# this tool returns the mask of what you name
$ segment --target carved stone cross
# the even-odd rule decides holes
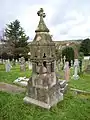
[[[44,12],[43,8],[39,8],[41,9],[37,12],[38,16],[40,16],[40,18],[44,18],[46,16]]]

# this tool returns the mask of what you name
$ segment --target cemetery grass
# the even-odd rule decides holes
[[[90,120],[90,96],[87,97],[87,98],[80,96],[76,96],[72,94],[72,93],[68,91],[68,93],[64,95],[64,100],[60,102],[55,106],[54,106],[49,110],[44,109],[34,105],[30,104],[29,105],[24,103],[23,100],[25,93],[19,94],[11,94],[4,92],[0,92],[0,120]]]
[[[4,92],[0,92],[0,120],[90,120],[90,96],[88,95],[75,95],[72,91],[71,93],[70,88],[66,94],[65,93],[64,100],[60,102],[55,106],[54,106],[49,110],[47,110],[43,108],[37,107],[39,106],[25,104],[23,101],[24,96],[25,98],[26,93],[12,94]],[[25,76],[28,77],[31,75],[31,71],[27,69],[27,71],[25,72],[20,72],[20,70],[19,66],[13,66],[13,67],[9,73],[6,73],[3,65],[0,65],[0,81],[12,84],[15,79],[19,77]],[[76,81],[71,79],[69,82],[69,88],[71,87],[85,90],[89,90],[90,92],[90,75],[86,74],[82,74],[84,75],[81,75],[79,80]]]
[[[77,80],[72,79],[73,73],[72,69],[71,71],[71,74],[69,83],[69,87],[81,90],[85,91],[90,92],[90,74],[88,74],[84,72],[79,75],[79,79]]]
[[[20,72],[20,66],[18,65],[15,66],[15,65],[12,67],[10,72],[6,72],[5,70],[5,66],[1,64],[0,65],[0,82],[13,83],[13,81],[19,77],[25,77],[29,78],[31,74],[32,71],[27,69],[29,68],[26,67],[26,71],[24,72]]]

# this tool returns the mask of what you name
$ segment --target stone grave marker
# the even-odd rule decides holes
[[[79,64],[78,59],[75,59],[74,64],[74,73],[73,78],[74,80],[78,80],[79,78],[78,72]]]
[[[23,87],[26,87],[28,83],[29,78],[24,77],[20,77],[16,79],[13,83],[17,84]]]
[[[26,58],[22,57],[20,59],[20,71],[25,71],[26,69],[26,64],[25,59]]]
[[[12,67],[9,60],[6,60],[5,66],[6,72],[10,72],[10,71]]]
[[[73,60],[71,60],[71,66],[73,69]]]
[[[28,60],[28,67],[30,71],[32,68],[32,62],[31,64],[30,60]]]
[[[88,64],[85,70],[85,72],[90,74],[90,58],[88,61]]]
[[[66,61],[64,67],[64,79],[67,81],[69,81],[70,73],[69,63],[70,62]]]

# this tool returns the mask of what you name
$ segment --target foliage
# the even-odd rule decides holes
[[[5,52],[3,52],[2,55],[2,59],[8,59],[8,54]]]
[[[83,52],[79,52],[79,58],[77,59],[81,60],[84,59],[84,53]]]
[[[84,39],[81,43],[79,51],[84,53],[84,55],[90,55],[90,39],[88,38],[86,39]]]
[[[55,50],[56,57],[56,61],[60,60],[61,58],[61,51],[58,49]]]
[[[18,57],[20,54],[23,55],[27,54],[28,49],[28,45],[27,41],[28,39],[28,35],[27,37],[23,29],[20,25],[20,22],[17,20],[16,20],[14,21],[9,24],[7,24],[7,26],[5,30],[5,34],[7,42],[6,46],[8,46],[7,49],[8,53],[13,55],[14,57]]]
[[[79,52],[79,58],[78,56],[79,64],[79,68],[80,68],[79,72],[82,73],[82,60],[84,59],[84,55],[83,52]]]
[[[64,59],[64,55],[66,57],[66,61],[69,61],[70,64],[71,60],[75,61],[74,60],[74,51],[72,47],[66,46],[62,51],[62,56]]]

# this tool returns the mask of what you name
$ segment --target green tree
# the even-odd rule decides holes
[[[84,59],[84,55],[83,52],[79,52],[79,58],[78,56],[79,64],[79,70],[80,68],[79,72],[82,73],[82,60]]]
[[[61,59],[61,51],[59,49],[55,49],[56,58],[56,62],[57,61]]]
[[[63,59],[65,55],[66,59],[67,62],[68,60],[70,67],[71,65],[71,60],[75,61],[74,60],[74,51],[72,47],[66,46],[62,51],[62,57]]]
[[[7,42],[8,50],[7,50],[9,54],[13,55],[14,57],[15,58],[20,56],[21,55],[26,56],[26,55],[28,52],[28,45],[27,40],[29,39],[28,35],[27,37],[22,27],[21,26],[19,21],[18,20],[14,20],[16,21],[10,22],[10,24],[7,24],[7,26],[5,30],[5,34]]]
[[[81,43],[79,51],[84,53],[84,55],[90,55],[90,39],[88,38],[86,39],[84,39]]]

